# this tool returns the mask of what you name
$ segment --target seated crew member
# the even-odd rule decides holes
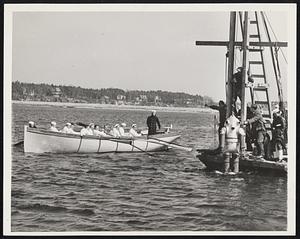
[[[69,133],[71,127],[71,123],[67,122],[61,131],[61,133]]]
[[[152,135],[156,134],[157,125],[160,130],[161,126],[158,118],[156,115],[156,110],[152,110],[151,112],[152,112],[150,116],[148,116],[147,120],[146,124],[147,122],[148,130],[148,135]]]
[[[126,136],[125,129],[124,128],[126,127],[126,123],[121,123],[121,126],[120,124],[118,131],[119,129],[120,136]]]
[[[103,130],[104,128],[104,133],[109,136],[112,136],[112,130],[111,130],[109,125],[104,125]]]
[[[30,128],[37,128],[35,122],[31,121],[29,121],[28,124]]]
[[[95,128],[93,132],[95,136],[106,137],[110,136],[108,135],[104,132],[104,129],[101,129],[99,125],[95,125]]]
[[[120,137],[121,136],[119,130],[119,126],[120,128],[119,124],[117,124],[113,127],[112,132],[112,136],[115,137]]]
[[[138,133],[137,130],[137,125],[136,124],[132,124],[132,126],[129,132],[130,136],[134,137],[138,137],[142,135]]]
[[[89,126],[86,126],[82,128],[80,132],[80,135],[83,136],[88,134],[88,132],[87,127]]]
[[[81,136],[86,135],[93,135],[93,131],[94,125],[95,124],[91,123],[90,124],[85,126],[85,127],[81,129],[80,134]]]
[[[219,123],[218,127],[219,143],[219,147],[220,149],[221,135],[221,131],[224,126],[224,124],[226,120],[226,115],[227,107],[225,103],[223,103],[225,102],[221,100],[220,99],[218,107],[217,105],[213,105],[209,106],[206,104],[204,105],[210,107],[211,109],[218,110],[219,112]]]
[[[52,121],[50,124],[50,126],[49,130],[53,132],[59,132],[59,131],[56,127],[56,122]]]
[[[99,125],[95,125],[95,128],[93,132],[94,136],[100,136],[100,129]]]
[[[100,136],[103,137],[110,137],[110,135],[105,133],[104,128],[100,128],[99,131],[100,129]]]
[[[265,121],[262,116],[261,111],[257,105],[253,104],[251,108],[251,109],[253,113],[253,117],[245,121],[245,124],[249,124],[252,126],[253,132],[253,136],[256,143],[257,149],[258,150],[257,155],[260,157],[264,157],[265,154],[264,149],[264,137],[265,139],[266,130],[264,125]]]
[[[73,134],[81,134],[78,132],[74,131],[74,125],[72,122],[71,125],[69,127],[68,133]]]
[[[90,123],[87,128],[88,135],[92,135],[95,133],[93,133],[95,126],[93,123]]]

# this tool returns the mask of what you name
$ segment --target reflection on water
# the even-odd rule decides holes
[[[286,230],[287,222],[287,179],[253,175],[242,175],[238,177],[223,176],[203,171],[203,166],[195,157],[194,153],[176,150],[157,152],[152,156],[143,153],[101,154],[24,154],[20,147],[14,147],[12,163],[12,231],[169,231],[252,230]],[[46,127],[51,120],[56,120],[60,128],[67,121],[93,122],[107,124],[125,122],[129,125],[134,122],[144,128],[148,112],[143,111],[64,108],[47,106],[30,106],[13,104],[13,143],[23,140],[23,125],[30,120],[38,122],[38,127]],[[173,124],[174,131],[182,135],[178,143],[197,148],[205,148],[213,143],[212,130],[213,116],[210,114],[194,113],[157,112],[163,125]]]

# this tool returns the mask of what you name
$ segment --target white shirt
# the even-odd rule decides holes
[[[58,130],[55,126],[51,126],[49,130],[53,132],[60,132]]]
[[[125,131],[123,127],[119,127],[119,130],[120,136],[125,136]]]
[[[110,136],[105,133],[105,132],[97,130],[94,130],[94,135],[97,136],[104,137],[108,137]]]
[[[94,135],[93,130],[94,129],[88,128],[87,129],[87,135]]]
[[[113,137],[120,137],[121,136],[119,130],[117,128],[113,128],[113,132],[111,133],[113,133]]]
[[[68,133],[69,132],[69,128],[67,126],[63,126],[65,127],[60,131],[63,133]]]
[[[94,133],[94,136],[100,136],[101,131],[100,133],[100,131],[95,129],[93,133]]]
[[[133,128],[131,128],[129,132],[130,136],[137,137],[142,135],[138,133],[137,132],[134,128]]]
[[[71,128],[70,128],[67,126],[65,126],[62,130],[61,132],[63,133],[74,134],[79,134],[79,133],[75,131]]]
[[[89,132],[87,128],[82,128],[80,132],[81,137],[82,136],[85,135],[89,135]]]

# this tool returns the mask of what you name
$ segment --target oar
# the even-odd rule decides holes
[[[138,147],[131,143],[131,139],[128,143],[123,140],[124,141],[121,141],[117,139],[111,139],[107,138],[107,140],[109,140],[113,142],[124,143],[124,144],[128,144],[141,151],[142,152],[146,153],[148,155],[154,157],[152,156],[156,156]]]
[[[155,157],[157,157],[155,155],[148,152],[138,147],[133,144],[130,145],[139,150],[140,150],[140,151],[145,153],[150,156]]]
[[[174,143],[172,143],[162,140],[156,138],[148,137],[148,139],[156,140],[157,141],[164,145],[183,150],[190,152],[194,149],[193,148],[181,145]]]

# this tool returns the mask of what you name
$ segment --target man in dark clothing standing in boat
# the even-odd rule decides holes
[[[224,124],[226,120],[226,113],[227,107],[225,103],[223,103],[225,102],[221,100],[220,99],[218,107],[217,105],[213,105],[209,106],[206,104],[204,105],[210,107],[211,109],[218,110],[219,112],[219,126],[218,130],[219,140],[219,147],[220,149],[220,144],[221,130],[224,126]]]
[[[252,126],[254,140],[255,140],[257,148],[257,155],[260,157],[264,157],[265,153],[264,148],[264,141],[266,132],[265,125],[265,121],[262,115],[261,111],[257,105],[253,104],[251,108],[253,115],[253,117],[245,121],[245,124],[251,124]]]
[[[148,135],[152,135],[156,134],[156,127],[157,125],[160,130],[161,126],[158,118],[156,115],[156,111],[154,110],[153,109],[151,115],[147,118],[148,134]]]

